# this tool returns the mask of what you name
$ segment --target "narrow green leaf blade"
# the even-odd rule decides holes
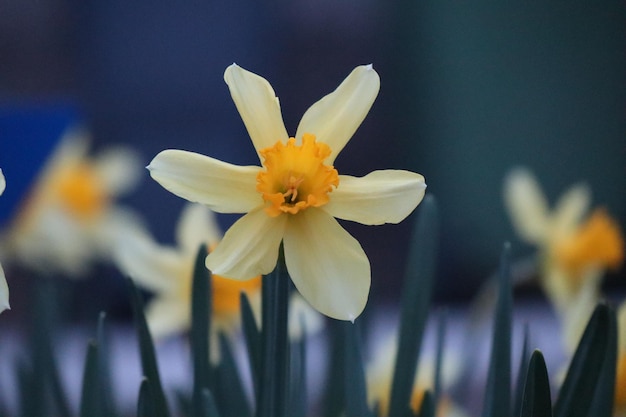
[[[248,403],[244,387],[242,382],[239,376],[239,372],[234,358],[230,344],[224,334],[220,332],[219,336],[220,354],[220,362],[217,366],[217,371],[215,389],[217,404],[220,411],[226,416],[248,417],[252,415],[251,408]]]
[[[608,307],[609,318],[608,337],[604,362],[598,379],[591,408],[588,414],[589,417],[612,417],[614,404],[618,351],[618,333],[616,313],[613,308]]]
[[[323,415],[326,417],[339,417],[344,410],[345,398],[345,387],[344,380],[345,376],[346,360],[345,356],[344,341],[345,336],[343,330],[341,321],[330,319],[328,322],[328,329],[330,341],[330,356],[327,371],[327,376],[325,380],[323,398],[322,404],[323,408]]]
[[[219,413],[215,403],[215,400],[209,389],[204,389],[202,392],[202,408],[200,417],[220,417],[220,413]]]
[[[522,398],[522,402],[519,415],[522,417],[552,417],[552,410],[550,386],[546,365],[543,356],[540,351],[536,350],[533,353],[529,361],[528,369],[526,375]]]
[[[290,348],[291,355],[290,364],[289,399],[288,411],[287,415],[291,417],[305,417],[307,409],[307,384],[306,355],[306,330],[302,330],[303,336],[297,340],[292,342]],[[304,329],[304,324],[301,325]]]
[[[205,265],[205,259],[207,255],[207,248],[204,244],[200,246],[195,259],[192,282],[191,305],[191,328],[190,333],[194,380],[192,401],[194,410],[194,415],[199,416],[203,405],[203,398],[202,393],[204,389],[212,388],[211,383],[209,356],[211,317],[212,302],[211,297],[212,293],[211,288],[211,277],[209,272]]]
[[[154,402],[154,413],[152,417],[170,417],[166,399],[161,383],[153,340],[148,328],[144,312],[144,307],[141,295],[133,282],[129,278],[128,283],[131,296],[131,301],[139,344],[140,356],[143,373],[147,380],[144,384],[150,388],[149,396],[147,393],[147,400]],[[148,389],[143,387],[144,383],[142,383],[142,389]]]
[[[600,303],[594,311],[574,355],[554,407],[554,417],[587,417],[594,395],[595,390],[604,362],[610,335],[611,317],[608,306]]]
[[[140,385],[139,395],[138,400],[137,417],[152,417],[158,415],[156,408],[157,401],[154,395],[155,391],[148,379],[144,377]]]
[[[520,357],[520,362],[515,389],[514,410],[513,416],[519,416],[521,412],[525,382],[530,361],[529,332],[528,323],[524,327],[522,351]]]
[[[428,390],[424,392],[418,415],[420,417],[435,417],[436,409],[436,404],[433,395],[434,394]]]
[[[248,357],[250,365],[255,394],[255,398],[258,398],[259,392],[259,383],[261,356],[261,333],[257,326],[253,310],[246,293],[242,292],[240,295],[240,304],[242,325],[243,333],[245,338]]]
[[[98,363],[98,347],[95,341],[91,341],[88,345],[84,370],[80,406],[80,417],[101,417],[102,409],[101,404]]]
[[[367,396],[365,374],[363,363],[363,355],[361,349],[361,343],[358,325],[348,322],[341,323],[345,334],[344,339],[345,343],[344,347],[345,351],[345,364],[346,368],[345,373],[345,413],[346,417],[364,417],[371,414],[367,403]]]
[[[494,325],[488,378],[483,409],[483,417],[497,417],[510,415],[511,411],[511,323],[513,298],[510,277],[510,245],[506,243],[503,249],[500,263],[498,297],[494,319]]]
[[[288,299],[290,278],[285,265],[283,251],[281,245],[279,260],[274,271],[262,279],[262,322],[261,341],[262,353],[261,372],[259,380],[259,395],[257,403],[257,417],[284,417],[286,411],[287,389],[286,384],[288,375],[289,357],[287,337]]]
[[[402,300],[399,339],[393,377],[389,412],[390,416],[400,416],[405,414],[409,408],[414,379],[417,370],[418,358],[433,291],[436,259],[436,251],[438,244],[438,217],[436,201],[433,196],[427,195],[421,203],[410,247]]]

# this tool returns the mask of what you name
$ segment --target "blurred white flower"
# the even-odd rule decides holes
[[[240,280],[271,272],[276,264],[281,243],[283,244],[287,270],[298,291],[316,310],[336,319],[353,320],[361,313],[368,299],[371,277],[369,261],[360,244],[337,222],[336,218],[372,225],[400,222],[411,213],[423,198],[426,186],[421,175],[409,171],[393,170],[375,171],[361,178],[339,174],[332,164],[365,118],[379,91],[379,76],[371,65],[356,67],[335,91],[322,98],[305,112],[294,136],[290,138],[283,123],[279,102],[270,84],[263,78],[234,64],[225,69],[225,80],[263,166],[236,166],[204,155],[178,150],[165,150],[158,154],[149,165],[150,175],[166,189],[187,200],[201,203],[218,212],[231,213],[246,213],[226,233],[222,242],[206,259],[206,265],[212,272]]]
[[[619,226],[604,209],[597,209],[589,215],[590,199],[590,189],[582,183],[571,187],[559,199],[554,209],[550,210],[545,197],[532,173],[524,168],[517,168],[509,173],[505,181],[504,200],[515,229],[521,239],[537,247],[539,252],[540,271],[539,276],[541,287],[554,306],[562,321],[565,345],[568,349],[573,351],[595,306],[599,300],[601,279],[606,270],[619,268],[623,262],[624,252],[624,240]]]
[[[77,129],[69,129],[44,167],[37,181],[23,202],[18,213],[9,226],[2,239],[2,251],[8,259],[17,261],[43,273],[60,273],[80,278],[94,259],[109,259],[115,237],[118,232],[136,224],[138,219],[129,211],[114,204],[115,198],[133,188],[139,179],[141,168],[138,157],[128,148],[111,148],[94,157],[87,155],[90,142],[87,132]]]
[[[1,264],[0,266],[0,312],[10,308],[9,299],[9,289],[6,280],[5,274]],[[0,195],[2,195],[6,187],[6,182],[5,178],[1,169],[0,170]]]
[[[200,246],[205,243],[210,251],[219,244],[222,234],[216,222],[214,214],[205,206],[197,204],[187,204],[183,210],[176,228],[176,246],[167,246],[158,244],[145,232],[137,228],[131,228],[125,233],[120,234],[114,253],[114,258],[120,268],[139,285],[156,294],[147,307],[146,316],[152,335],[157,339],[186,331],[191,327],[191,296],[194,264]],[[258,325],[260,320],[261,286],[261,276],[245,281],[233,280],[212,274],[212,311],[211,320],[213,333],[211,351],[211,358],[215,363],[219,358],[217,333],[222,332],[231,337],[240,327],[240,293],[245,292],[249,299]],[[292,296],[290,304],[290,316],[289,325],[291,338],[301,337],[300,319],[303,321],[307,333],[318,331],[321,326],[321,317],[299,297]]]

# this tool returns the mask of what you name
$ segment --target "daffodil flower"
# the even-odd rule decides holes
[[[505,203],[516,231],[523,240],[538,247],[541,262],[540,283],[544,291],[555,307],[563,322],[566,347],[573,351],[600,296],[599,288],[603,274],[608,269],[618,269],[622,263],[624,255],[624,240],[619,226],[604,209],[597,209],[588,215],[590,204],[590,192],[587,186],[581,184],[573,186],[561,196],[554,209],[550,210],[545,197],[533,175],[527,169],[517,168],[510,173],[505,182]]]
[[[372,408],[377,406],[380,417],[388,417],[393,376],[395,365],[397,349],[397,337],[385,338],[377,349],[372,361],[367,364],[366,371],[366,377],[368,402]],[[415,415],[419,414],[425,392],[434,390],[435,368],[434,369],[435,359],[432,351],[427,351],[420,360],[417,373],[414,378],[409,407]],[[444,391],[451,387],[458,379],[462,368],[459,360],[459,356],[450,354],[445,356],[442,366],[441,374],[442,387]],[[437,406],[436,416],[446,416],[463,417],[467,415],[459,406],[455,404],[449,396],[444,392]]]
[[[356,67],[336,90],[313,105],[305,113],[293,137],[289,137],[283,122],[278,99],[269,83],[263,78],[234,64],[225,70],[225,80],[259,157],[262,166],[237,166],[200,154],[178,150],[166,150],[158,154],[148,166],[151,176],[166,189],[187,200],[204,204],[219,213],[246,213],[226,233],[221,243],[206,259],[206,265],[213,273],[232,278],[244,280],[271,272],[276,264],[282,241],[287,269],[297,289],[312,306],[325,315],[342,320],[354,320],[362,311],[368,298],[371,276],[369,261],[360,244],[338,224],[336,218],[368,224],[398,223],[411,213],[423,197],[425,190],[424,178],[419,174],[398,170],[375,171],[360,178],[340,174],[333,166],[335,159],[357,129],[368,112],[379,91],[379,76],[371,65]]]
[[[157,340],[186,331],[191,327],[191,296],[194,265],[198,250],[203,243],[212,250],[219,244],[222,234],[211,211],[204,206],[197,204],[187,204],[181,214],[176,230],[176,246],[160,245],[144,231],[138,228],[132,228],[119,235],[114,254],[114,258],[120,269],[141,286],[156,294],[147,307],[146,316],[151,333]],[[211,357],[214,362],[220,361],[217,334],[221,332],[232,337],[240,327],[240,293],[245,292],[251,303],[258,325],[260,320],[261,276],[245,281],[233,280],[217,275],[212,275],[212,308],[211,319],[214,335],[211,339]],[[290,315],[295,320],[289,320],[289,331],[292,338],[301,338],[300,318],[304,321],[307,333],[315,332],[320,329],[322,324],[320,318],[296,296],[290,299]]]
[[[133,188],[139,178],[140,166],[137,156],[128,148],[112,148],[94,157],[88,155],[89,139],[85,131],[71,128],[61,140],[57,148],[48,161],[32,190],[24,200],[18,214],[3,237],[2,249],[6,256],[43,273],[60,273],[79,278],[85,272],[90,262],[96,259],[108,258],[111,253],[113,240],[118,232],[132,226],[137,219],[130,211],[114,205],[115,198]]]
[[[10,308],[9,301],[9,289],[6,280],[5,274],[3,269],[0,264],[0,312]],[[0,195],[2,195],[6,187],[6,182],[5,178],[1,169],[0,170]]]

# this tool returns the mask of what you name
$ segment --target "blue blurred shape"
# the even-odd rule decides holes
[[[4,104],[0,104],[0,166],[6,179],[7,185],[5,192],[0,198],[0,226],[4,225],[14,216],[21,202],[26,196],[46,161],[67,128],[78,123],[80,119],[77,107],[69,102],[63,102]]]

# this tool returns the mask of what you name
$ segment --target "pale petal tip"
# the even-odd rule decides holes
[[[373,64],[371,63],[369,64],[368,64],[364,66],[366,70],[373,70]]]
[[[356,316],[352,315],[354,314],[350,314],[348,315],[348,319],[353,325],[355,321],[356,320]]]

